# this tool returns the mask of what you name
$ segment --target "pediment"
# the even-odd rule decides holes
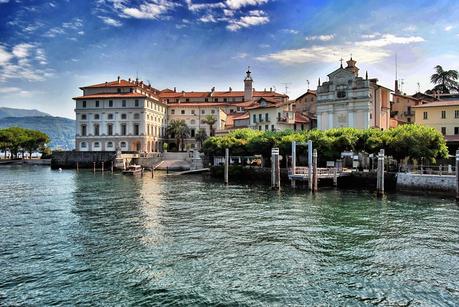
[[[353,73],[348,70],[345,69],[341,67],[329,74],[328,75],[330,81],[338,79],[354,79],[355,77]]]

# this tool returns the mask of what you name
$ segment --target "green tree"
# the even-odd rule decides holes
[[[11,146],[13,141],[12,139],[13,137],[10,131],[6,129],[0,129],[0,150],[4,152],[4,156],[6,160],[7,155],[7,151],[9,150]]]
[[[213,126],[216,123],[217,119],[212,115],[207,115],[202,121],[204,123],[209,125],[210,136],[214,136],[215,134],[215,132]]]
[[[21,148],[25,151],[28,151],[30,155],[30,159],[31,157],[33,152],[42,151],[44,150],[46,144],[50,142],[48,135],[42,132],[36,130],[26,129],[24,130],[25,136],[21,144]]]
[[[433,90],[442,92],[443,93],[450,93],[451,90],[458,90],[458,84],[457,82],[458,78],[458,70],[444,70],[441,65],[437,65],[434,69],[435,69],[435,73],[431,77],[431,82],[436,85]]]
[[[203,145],[203,143],[208,137],[208,136],[205,129],[204,128],[200,128],[197,132],[195,136],[196,141],[199,143],[200,147],[201,149]]]
[[[169,123],[168,130],[168,134],[169,134],[171,138],[175,138],[177,146],[177,149],[179,152],[180,148],[184,151],[184,139],[188,137],[190,134],[190,130],[188,126],[186,124],[184,120],[173,120]]]

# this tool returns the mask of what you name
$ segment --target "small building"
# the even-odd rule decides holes
[[[443,134],[447,141],[457,140],[459,135],[459,100],[447,100],[445,101],[441,100],[414,106],[413,108],[415,112],[415,123],[418,124],[434,128]]]
[[[357,63],[351,58],[346,62],[348,66],[344,68],[342,64],[338,69],[328,75],[329,81],[325,82],[317,87],[317,128],[321,130],[343,127],[349,127],[362,129],[371,128],[388,129],[390,126],[390,96],[391,90],[383,86],[379,85],[377,79],[369,79],[367,73],[365,78],[359,77],[359,69],[355,64]]]
[[[312,128],[316,128],[316,120],[317,102],[317,98],[316,91],[308,89],[305,93],[296,98],[293,104],[293,110],[300,113],[308,118]]]

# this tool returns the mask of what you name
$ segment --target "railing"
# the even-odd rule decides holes
[[[332,178],[342,172],[335,168],[317,168],[317,174],[319,178]],[[307,167],[295,167],[295,171],[293,174],[292,169],[293,168],[289,168],[288,171],[289,176],[294,175],[300,175],[307,176],[308,174],[309,168]]]
[[[456,171],[456,167],[452,165],[441,165],[437,166],[425,165],[404,165],[400,166],[398,171],[401,172],[416,174],[425,175],[440,175],[438,176],[447,175],[455,175]]]

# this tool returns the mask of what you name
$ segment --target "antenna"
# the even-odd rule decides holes
[[[397,53],[395,53],[395,80],[398,80],[398,68],[397,57]]]
[[[285,95],[287,95],[288,91],[288,87],[289,89],[288,85],[292,84],[290,83],[289,83],[283,82],[285,83],[280,83],[285,86]]]
[[[399,78],[400,86],[400,92],[403,93],[403,90],[404,80],[402,77],[400,80]]]
[[[419,94],[421,92],[420,87],[420,82],[417,82],[418,92]]]
[[[306,80],[307,84],[307,88],[309,91],[310,81],[308,80]]]
[[[277,90],[275,85],[272,86],[274,91],[275,93],[276,91]]]

